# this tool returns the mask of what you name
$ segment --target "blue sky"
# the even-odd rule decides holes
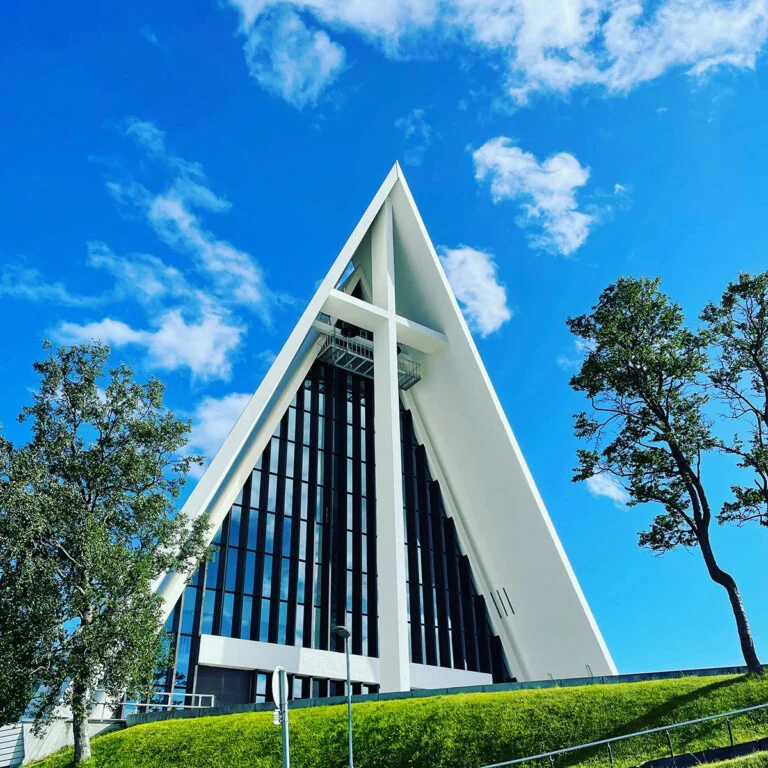
[[[617,664],[622,672],[740,663],[735,631],[724,591],[708,581],[698,553],[677,552],[659,559],[636,547],[636,536],[654,510],[624,508],[615,488],[570,483],[575,448],[570,415],[583,405],[566,384],[580,356],[564,325],[566,317],[588,310],[603,287],[621,275],[656,275],[692,318],[741,271],[765,270],[768,71],[763,51],[768,31],[767,0],[556,0],[446,0],[349,0],[248,0],[69,5],[46,1],[4,9],[0,49],[0,312],[5,330],[0,372],[0,421],[11,438],[24,436],[14,419],[35,383],[31,368],[43,336],[66,342],[100,335],[144,377],[153,371],[168,382],[168,404],[195,421],[195,448],[211,453],[261,379],[301,311],[395,159],[400,160],[428,228],[466,311],[482,356]],[[768,661],[768,609],[765,602],[768,531],[752,528],[716,530],[717,551],[742,588],[761,658]],[[729,467],[716,460],[706,469],[718,506],[727,490]]]

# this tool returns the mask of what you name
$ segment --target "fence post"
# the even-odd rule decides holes
[[[670,733],[667,729],[665,732],[669,749],[670,751],[670,755],[673,759],[675,756],[671,738]]]
[[[611,768],[614,768],[614,759],[612,751],[612,748],[610,743],[607,744],[607,745],[610,763]]]
[[[729,734],[730,744],[731,747],[734,747],[734,738],[730,718],[727,718],[726,720]]]

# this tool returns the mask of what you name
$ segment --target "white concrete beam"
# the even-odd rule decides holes
[[[200,642],[199,661],[201,665],[233,669],[273,671],[278,665],[284,667],[288,673],[309,677],[344,680],[346,676],[346,661],[343,653],[308,648],[202,634]],[[351,681],[369,684],[377,684],[379,680],[379,659],[351,654],[350,660]]]
[[[387,320],[387,312],[381,308],[333,288],[324,302],[322,312],[336,318],[350,323],[364,329],[375,333],[379,326]]]
[[[418,351],[428,354],[435,354],[447,344],[447,338],[444,334],[401,316],[396,316],[395,320],[396,324],[397,341]]]
[[[338,290],[332,289],[325,301],[321,312],[374,333],[388,318],[388,314],[382,307],[364,301]],[[447,342],[446,335],[401,316],[395,315],[396,337],[398,342],[426,354],[432,354],[440,350]]]
[[[374,331],[374,378],[376,515],[377,521],[378,623],[381,688],[382,692],[411,690],[408,633],[400,428],[396,325],[395,318],[394,243],[392,204],[387,199],[372,226],[372,281],[373,303],[386,313],[386,321]]]

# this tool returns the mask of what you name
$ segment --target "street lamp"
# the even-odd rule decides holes
[[[352,694],[350,664],[350,649],[349,642],[351,635],[350,631],[344,626],[337,625],[332,628],[332,632],[338,636],[344,639],[346,659],[346,671],[347,675],[346,686],[347,699],[348,721],[348,738],[349,744],[348,748],[349,758],[349,768],[354,768],[353,757],[352,713],[352,705],[351,698]]]

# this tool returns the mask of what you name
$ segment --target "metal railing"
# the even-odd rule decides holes
[[[554,766],[554,760],[557,756],[599,747],[606,746],[611,767],[614,768],[614,758],[611,744],[634,738],[659,733],[666,733],[670,756],[675,757],[670,731],[681,728],[711,721],[725,719],[727,724],[731,747],[735,746],[730,719],[739,715],[760,710],[768,709],[768,702],[738,710],[708,716],[696,719],[658,727],[578,745],[511,760],[484,765],[482,768],[500,768],[549,758],[550,765]]]
[[[344,370],[372,379],[374,370],[373,349],[373,341],[359,336],[349,338],[342,335],[334,327],[333,332],[321,335],[318,344],[320,348],[318,358]],[[398,377],[398,382],[400,389],[407,390],[421,380],[420,363],[403,355],[399,354],[397,359]]]
[[[144,699],[138,700],[131,700],[124,697],[120,702],[104,700],[98,701],[94,704],[89,720],[103,722],[111,721],[121,721],[125,719],[126,714],[133,714],[171,710],[186,709],[207,709],[215,706],[215,694],[170,692],[156,692]]]

